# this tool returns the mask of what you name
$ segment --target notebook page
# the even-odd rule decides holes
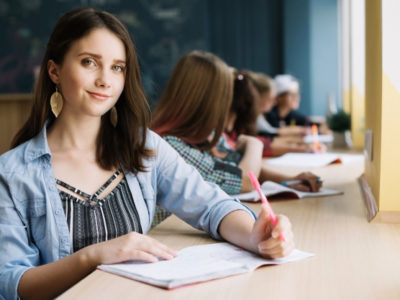
[[[300,167],[304,167],[313,168],[326,166],[332,163],[339,161],[343,163],[348,163],[354,161],[362,160],[364,156],[357,154],[351,154],[329,153],[288,153],[279,157],[266,160],[268,165],[281,166]]]
[[[242,273],[253,270],[259,266],[269,264],[279,264],[302,259],[312,256],[312,254],[295,250],[292,254],[285,258],[276,260],[262,258],[258,256],[228,243],[212,244],[188,247],[180,251],[177,258],[166,261],[160,261],[155,263],[129,262],[121,264],[107,265],[102,265],[98,268],[100,269],[153,284],[171,288],[191,283],[223,277],[230,275]]]
[[[286,192],[290,192],[291,194],[295,194],[300,198],[319,197],[326,196],[339,195],[344,193],[342,191],[330,189],[322,188],[317,192],[305,192],[290,188],[291,187],[284,186],[275,182],[270,181],[266,181],[260,186],[267,197],[270,196],[276,195],[280,193]]]

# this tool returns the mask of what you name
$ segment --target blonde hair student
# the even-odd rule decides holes
[[[262,256],[281,257],[290,253],[294,246],[290,223],[287,217],[279,215],[277,227],[272,227],[265,205],[256,221],[254,213],[237,200],[230,197],[216,185],[205,182],[195,168],[186,163],[163,139],[148,129],[149,110],[141,82],[139,66],[132,41],[126,28],[116,17],[106,12],[90,8],[80,8],[67,13],[59,19],[49,39],[35,91],[35,98],[29,119],[14,140],[14,148],[0,157],[0,297],[7,299],[47,299],[54,298],[90,273],[100,264],[110,264],[130,260],[156,261],[160,259],[171,259],[177,255],[174,250],[147,236],[157,204],[170,211],[194,227],[206,231],[213,238],[226,240]],[[286,243],[279,239],[281,232],[286,237]],[[226,90],[222,90],[220,95],[224,98]]]
[[[239,135],[234,149],[227,147],[222,132],[226,128],[232,102],[234,77],[232,68],[228,67],[220,58],[208,52],[202,51],[192,51],[182,57],[175,67],[163,93],[153,113],[152,128],[177,150],[186,161],[196,167],[205,180],[217,184],[225,191],[230,194],[235,194],[252,190],[253,187],[247,173],[252,170],[261,181],[269,180],[280,181],[293,179],[262,167],[262,155],[263,145],[257,138],[246,135]],[[302,173],[295,178],[307,180],[310,184],[293,186],[297,188],[315,191],[321,186],[315,181],[316,175],[309,173]]]
[[[307,134],[308,131],[306,127],[300,126],[294,126],[274,127],[266,120],[265,116],[275,107],[276,103],[277,92],[277,88],[273,79],[267,75],[261,72],[246,71],[258,91],[260,95],[259,115],[257,119],[257,130],[259,134],[270,135],[278,135],[282,137],[293,136],[299,136],[301,137]]]

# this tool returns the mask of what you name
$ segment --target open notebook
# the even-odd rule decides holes
[[[252,271],[263,265],[283,264],[289,262],[304,259],[313,256],[314,254],[301,251],[296,249],[287,257],[280,259],[266,259],[227,243],[212,244],[188,247],[178,252],[178,257],[171,260],[165,260],[154,263],[148,263],[133,261],[120,264],[106,265],[100,265],[98,268],[105,271],[164,288],[171,289],[186,285],[202,282],[233,275]]]
[[[314,143],[315,139],[316,140],[321,143],[330,143],[334,141],[333,135],[318,135],[317,138],[313,135],[311,134],[303,137],[304,144],[305,143]]]
[[[330,196],[343,194],[343,192],[337,190],[322,188],[317,192],[305,192],[299,191],[283,185],[270,181],[265,181],[261,186],[262,191],[263,191],[267,198],[271,199],[276,198],[293,198],[298,199],[302,198],[315,197]],[[237,195],[233,195],[233,197],[237,198],[242,201],[256,202],[260,200],[259,194],[255,190],[250,192]]]
[[[268,159],[266,163],[269,165],[279,166],[302,167],[312,168],[319,167],[323,167],[331,164],[340,163],[349,163],[349,162],[362,160],[364,159],[363,155],[355,154],[329,153],[288,153],[276,158]]]

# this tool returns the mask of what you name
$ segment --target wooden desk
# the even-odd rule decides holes
[[[332,197],[272,202],[275,212],[288,215],[292,222],[297,248],[315,253],[315,257],[306,260],[278,266],[263,267],[251,273],[226,278],[169,291],[96,270],[61,296],[60,299],[192,299],[359,299],[400,299],[400,224],[390,224],[368,223],[364,205],[356,178],[364,171],[361,162],[345,165],[335,165],[313,171],[322,176],[327,187],[344,189],[345,195]],[[173,216],[164,221],[150,233],[151,236],[176,249],[187,246],[214,242],[203,233],[192,228]],[[251,208],[258,212],[260,205],[250,204]],[[289,174],[300,170],[283,170]]]

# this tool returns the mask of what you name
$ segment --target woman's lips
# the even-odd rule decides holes
[[[100,100],[107,100],[110,96],[108,95],[94,92],[90,92],[88,91],[89,94],[94,98]]]

